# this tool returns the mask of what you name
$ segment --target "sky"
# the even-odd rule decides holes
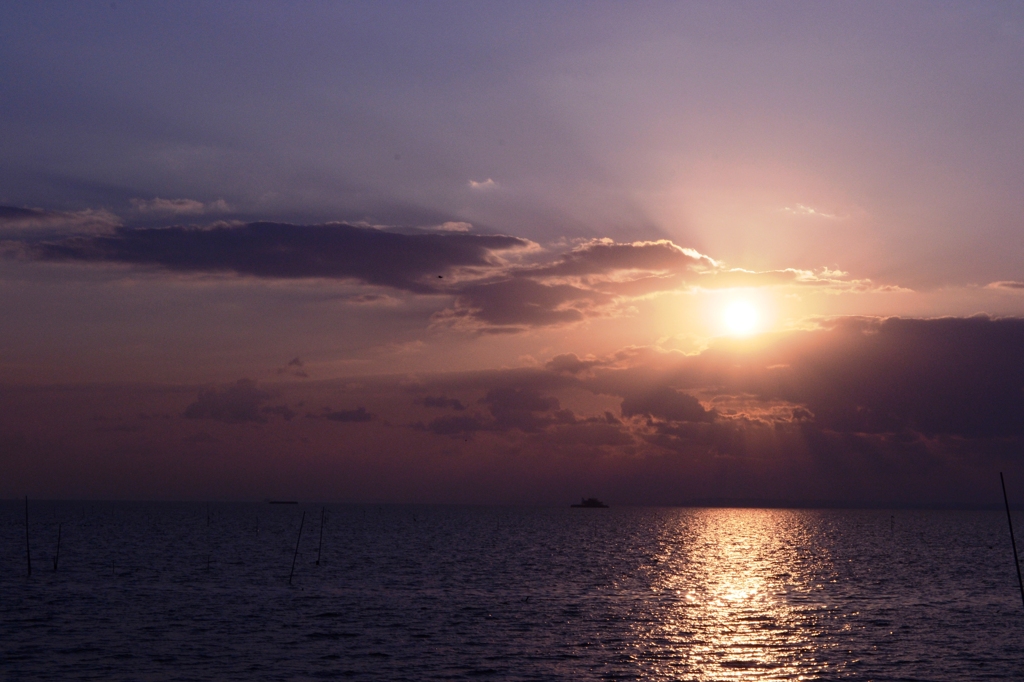
[[[1024,483],[1024,282],[1024,3],[908,2],[633,3],[115,2],[8,2],[0,15],[0,496],[93,499],[295,499],[346,502],[562,504],[593,495],[615,504],[987,505],[999,502],[998,471]]]

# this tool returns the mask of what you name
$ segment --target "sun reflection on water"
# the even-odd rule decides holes
[[[661,553],[652,563],[655,568],[650,573],[650,587],[656,594],[659,613],[637,631],[640,659],[645,659],[652,678],[701,680],[818,679],[842,672],[825,665],[824,647],[830,645],[820,635],[829,610],[823,599],[821,577],[830,573],[831,559],[818,543],[814,543],[800,515],[783,510],[704,509],[684,513],[677,527],[666,526]]]

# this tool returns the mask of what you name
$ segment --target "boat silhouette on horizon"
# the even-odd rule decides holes
[[[571,505],[571,508],[608,508],[608,505],[603,503],[597,498],[583,498],[580,503]]]

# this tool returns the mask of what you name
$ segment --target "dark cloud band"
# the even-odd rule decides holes
[[[180,227],[153,229],[121,228],[108,235],[78,236],[56,242],[46,242],[35,245],[30,252],[38,260],[53,261],[107,262],[159,267],[178,272],[222,272],[266,278],[320,278],[349,279],[419,293],[434,293],[442,289],[433,279],[453,268],[494,265],[494,252],[528,247],[531,242],[516,237],[454,233],[438,234],[406,234],[343,224],[301,225],[261,222],[238,226],[203,229]]]
[[[763,272],[726,270],[712,258],[665,240],[618,243],[608,239],[591,239],[563,252],[543,255],[533,242],[515,236],[391,231],[343,224],[300,225],[260,222],[232,226],[143,228],[121,226],[107,233],[83,234],[57,241],[18,242],[18,255],[41,261],[127,264],[179,272],[226,273],[270,279],[321,278],[352,281],[419,294],[446,294],[454,297],[451,306],[434,317],[434,325],[457,327],[480,333],[516,333],[531,328],[573,325],[595,317],[620,315],[634,298],[691,287],[768,286],[870,287],[870,281],[843,280],[840,273],[790,270]],[[501,258],[530,250],[533,258]]]

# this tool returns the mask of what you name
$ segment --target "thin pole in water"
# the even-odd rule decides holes
[[[1024,579],[1022,579],[1018,556],[1014,536],[1012,525],[1012,520],[1005,487],[1004,477],[1002,472],[1000,472],[1000,479],[1008,521],[1012,546],[1015,560],[1015,564],[1022,598],[1022,603],[1024,603]]]
[[[206,506],[206,526],[207,528],[206,535],[208,554],[207,553],[206,571],[210,572],[212,545],[210,537],[211,532],[210,529],[210,514],[209,503]]]
[[[304,520],[305,512],[303,512],[302,518],[300,522],[300,527],[297,540],[295,551],[293,557],[293,563],[291,569],[289,577],[289,585],[293,584],[292,583],[292,579],[297,558],[297,554],[299,549],[299,545],[304,524]]]
[[[59,555],[61,538],[61,534],[62,524],[58,524],[58,534],[56,551],[53,562],[54,568],[54,572],[56,572],[58,567]]]
[[[25,530],[26,548],[27,570],[27,576],[30,577],[32,572],[31,565],[30,546],[29,535],[29,524],[28,501],[27,494],[25,497]]]
[[[322,544],[323,532],[325,516],[325,508],[322,507],[321,521],[319,537],[318,556],[315,564],[319,567],[322,548]]]

